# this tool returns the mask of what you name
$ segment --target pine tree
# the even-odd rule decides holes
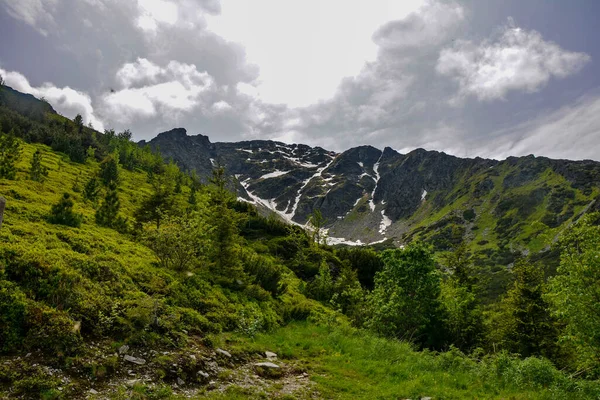
[[[448,336],[448,341],[453,344],[461,350],[466,351],[470,350],[479,344],[483,335],[484,327],[483,313],[477,296],[478,282],[477,274],[471,258],[467,251],[467,245],[463,242],[452,252],[443,257],[443,263],[449,273],[448,277],[441,285],[441,292],[442,304],[445,311],[444,318]]]
[[[60,201],[56,204],[52,206],[50,213],[47,219],[49,223],[77,227],[81,226],[82,216],[73,212],[73,208],[74,204],[69,193],[64,193]]]
[[[515,282],[503,300],[504,319],[507,323],[507,328],[504,334],[505,345],[511,350],[524,356],[541,355],[551,358],[555,352],[555,345],[557,338],[554,323],[549,311],[549,307],[544,298],[544,273],[542,269],[524,260],[518,260],[513,268],[515,275]]]
[[[119,216],[120,202],[118,196],[116,184],[114,182],[109,185],[103,202],[96,212],[95,217],[96,223],[101,226],[108,227],[116,227],[121,222]]]
[[[114,154],[108,156],[101,162],[99,176],[103,184],[108,187],[112,183],[118,183],[119,179],[119,175],[118,156]]]
[[[30,175],[30,179],[39,182],[43,182],[48,175],[48,171],[46,167],[42,165],[42,156],[40,150],[36,150],[33,156],[31,164]]]
[[[95,204],[98,198],[100,189],[100,185],[97,178],[93,176],[88,181],[85,186],[83,190],[83,195],[84,199],[90,201]]]
[[[211,180],[211,206],[210,223],[214,230],[213,235],[214,246],[213,247],[213,272],[219,277],[219,281],[226,285],[230,285],[239,280],[244,280],[245,276],[239,255],[241,239],[238,226],[239,221],[239,217],[235,211],[229,208],[229,204],[233,199],[233,194],[226,189],[227,179],[225,175],[224,169],[221,167],[214,170]]]
[[[16,175],[16,164],[20,157],[20,145],[19,141],[15,136],[13,130],[8,134],[0,133],[0,178],[11,179],[15,179]]]

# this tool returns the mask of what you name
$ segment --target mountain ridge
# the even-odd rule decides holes
[[[172,159],[184,170],[195,171],[206,180],[216,165],[222,165],[230,176],[235,178],[239,198],[293,223],[306,225],[312,213],[318,209],[323,215],[331,244],[363,244],[392,241],[398,246],[414,238],[432,239],[441,250],[459,241],[473,242],[475,247],[487,247],[476,242],[502,241],[504,227],[519,226],[519,247],[530,248],[526,235],[530,225],[538,221],[546,225],[534,231],[541,233],[571,223],[581,210],[595,210],[598,206],[600,163],[592,160],[573,161],[532,156],[512,157],[502,160],[457,157],[443,152],[417,149],[403,155],[388,146],[381,150],[369,145],[355,147],[339,153],[316,147],[265,140],[253,140],[238,142],[211,142],[207,135],[189,136],[183,127],[158,134],[154,139],[139,144],[159,149],[164,156]],[[485,234],[478,233],[478,222],[483,222]],[[435,229],[430,227],[447,220],[453,221]],[[550,214],[543,212],[551,202],[554,206]],[[439,235],[449,225],[454,231]],[[474,213],[473,221],[464,218],[465,211],[469,217]],[[560,197],[565,190],[568,197]]]

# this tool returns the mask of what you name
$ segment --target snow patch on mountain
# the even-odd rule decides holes
[[[382,221],[380,223],[379,233],[381,234],[385,233],[385,232],[390,225],[392,224],[392,220],[388,217],[385,215],[385,211],[383,209],[381,212],[382,217]]]
[[[380,161],[383,155],[383,151],[376,163],[374,164],[373,169],[375,176],[374,181],[375,179],[375,186],[371,194],[371,197],[369,201],[369,204],[371,211],[374,211],[375,209],[374,197],[380,177],[378,170]]]
[[[276,171],[262,175],[259,179],[268,179],[278,177],[289,173],[291,171],[282,171],[276,170]]]

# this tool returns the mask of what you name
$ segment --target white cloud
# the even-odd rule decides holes
[[[457,4],[428,1],[422,8],[401,20],[389,22],[376,31],[373,37],[374,42],[379,46],[386,49],[420,48],[426,46],[435,46],[441,44],[463,23],[466,14],[464,8]]]
[[[228,111],[232,109],[232,106],[227,102],[222,100],[213,104],[211,108],[212,108],[212,110],[218,113],[220,112],[224,112]]]
[[[155,64],[144,58],[138,58],[136,62],[124,64],[116,73],[116,77],[118,82],[125,87],[128,87],[134,84],[147,81],[154,82],[156,78],[163,70]]]
[[[519,156],[531,154],[547,156],[553,158],[584,159],[600,160],[600,95],[596,93],[595,95],[585,96],[579,99],[573,104],[548,113],[536,119],[522,123],[514,127],[490,134],[475,152],[476,154],[499,159],[503,159],[509,156]]]
[[[0,0],[0,4],[3,4],[8,13],[14,18],[25,22],[38,30],[41,34],[46,35],[48,33],[46,29],[49,25],[55,25],[52,14],[59,0]]]
[[[214,86],[214,81],[208,73],[198,71],[196,66],[175,61],[169,62],[166,67],[161,67],[144,58],[140,58],[134,62],[125,64],[116,72],[116,79],[124,88],[104,96],[102,100],[103,112],[115,120],[122,122],[128,122],[137,117],[150,117],[162,112],[167,118],[169,112],[188,112],[197,107],[203,106],[206,101],[201,97],[205,94],[209,93]]]
[[[136,22],[139,28],[145,31],[156,31],[159,23],[171,25],[175,24],[178,20],[178,7],[174,2],[163,0],[138,0],[138,5],[140,12]]]
[[[453,47],[445,49],[440,53],[436,68],[438,73],[452,77],[459,83],[461,96],[473,95],[482,100],[502,99],[510,91],[536,92],[547,84],[551,77],[563,78],[579,71],[590,59],[588,54],[564,50],[556,44],[543,39],[540,33],[511,26],[505,28],[501,36],[496,40],[485,40],[478,44],[468,41],[459,41]]]
[[[274,104],[286,104],[292,107],[305,106],[333,96],[342,78],[358,74],[365,62],[375,60],[378,48],[371,38],[376,29],[386,22],[403,18],[420,7],[424,0],[373,0],[369,1],[323,0],[227,0],[222,3],[222,15],[208,18],[208,27],[223,38],[244,44],[249,62],[254,63],[260,68],[260,76],[256,83],[258,94],[263,101]]]
[[[77,114],[81,115],[85,124],[91,123],[97,131],[104,131],[104,123],[95,115],[90,96],[86,93],[75,90],[69,87],[59,88],[50,83],[45,83],[39,87],[32,87],[25,76],[17,72],[0,69],[0,73],[4,78],[7,85],[18,91],[31,94],[38,98],[45,98],[53,107],[58,112],[69,118],[73,119]]]

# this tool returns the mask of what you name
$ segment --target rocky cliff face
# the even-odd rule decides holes
[[[145,145],[160,149],[164,156],[172,158],[185,170],[195,170],[201,177],[208,178],[214,166],[221,165],[239,184],[239,198],[271,212],[292,223],[306,224],[314,210],[319,209],[325,218],[331,243],[371,243],[390,239],[398,243],[417,238],[431,240],[441,251],[465,239],[484,249],[489,245],[542,249],[541,235],[552,235],[577,219],[584,212],[596,209],[595,200],[600,193],[600,162],[553,160],[541,157],[511,157],[503,161],[480,159],[462,159],[439,152],[419,149],[403,155],[390,148],[380,150],[370,146],[360,146],[338,154],[318,147],[261,140],[232,143],[211,143],[208,137],[202,135],[188,136],[185,129],[179,128],[160,134]]]

